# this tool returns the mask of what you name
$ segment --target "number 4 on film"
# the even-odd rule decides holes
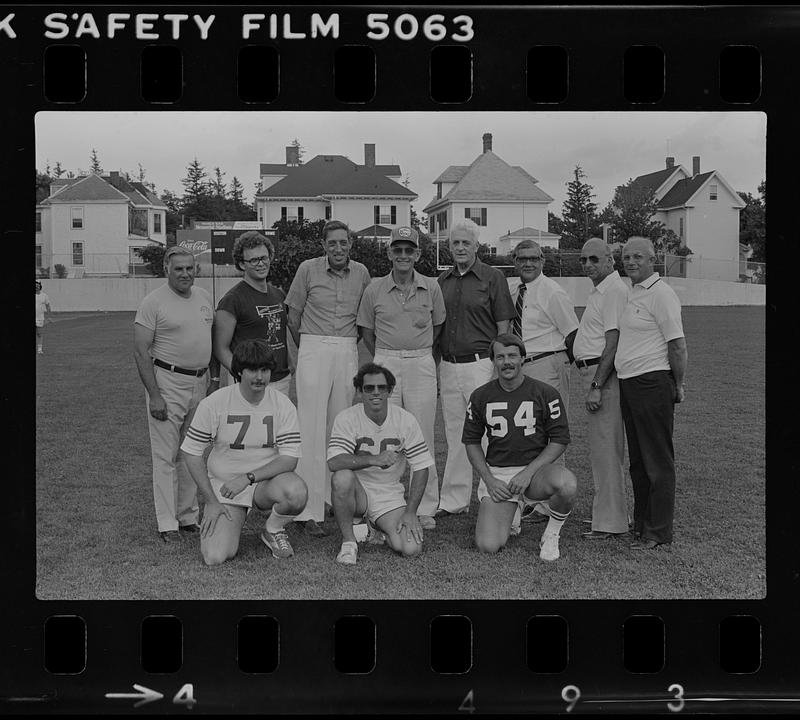
[[[474,691],[471,689],[464,698],[459,706],[458,710],[464,712],[472,713],[475,711],[474,700]]]

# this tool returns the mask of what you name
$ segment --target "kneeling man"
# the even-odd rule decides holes
[[[522,370],[525,348],[518,336],[502,333],[491,342],[490,353],[498,377],[474,390],[469,401],[462,437],[469,461],[481,477],[478,489],[479,510],[475,534],[476,545],[481,552],[494,553],[504,547],[511,531],[512,520],[518,505],[546,501],[549,508],[549,521],[540,541],[540,559],[554,562],[559,556],[559,532],[573,506],[577,484],[574,474],[556,461],[570,441],[567,419],[561,396],[552,386],[524,375]],[[486,456],[480,442],[485,432],[489,436]]]
[[[427,484],[429,468],[434,466],[434,460],[426,444],[420,426],[412,414],[388,401],[396,383],[395,377],[388,369],[374,363],[367,363],[361,367],[353,380],[356,390],[361,393],[362,402],[340,412],[333,422],[327,455],[329,468],[332,472],[332,501],[335,517],[344,539],[336,562],[352,565],[356,563],[358,548],[353,528],[353,517],[365,515],[368,522],[377,526],[392,549],[408,557],[418,555],[422,550],[423,531],[416,513]],[[401,480],[407,461],[412,471],[407,504]]]
[[[295,407],[285,395],[269,386],[271,373],[278,365],[266,339],[243,340],[233,351],[231,369],[235,384],[219,389],[200,402],[181,447],[188,470],[206,500],[201,527],[201,553],[207,565],[219,565],[237,554],[240,535],[249,509],[272,510],[260,539],[270,548],[274,558],[287,558],[294,554],[284,527],[304,510],[307,499],[307,489],[303,480],[294,472],[300,453],[300,436]],[[206,467],[203,454],[209,443],[213,443]]]

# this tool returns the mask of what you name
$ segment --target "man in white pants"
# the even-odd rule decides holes
[[[489,355],[491,341],[496,335],[507,332],[509,322],[515,312],[506,281],[501,271],[483,263],[477,258],[479,228],[473,221],[466,219],[455,223],[451,230],[449,244],[455,266],[439,275],[438,281],[441,287],[446,309],[446,320],[440,336],[439,349],[441,356],[440,373],[442,406],[448,449],[448,455],[441,489],[438,516],[469,512],[473,474],[462,439],[463,424],[469,398],[473,390],[489,381],[493,373],[493,365]]]
[[[304,479],[308,488],[308,501],[304,511],[296,518],[296,522],[303,522],[307,531],[315,537],[327,534],[319,524],[324,521],[325,504],[330,498],[330,475],[326,462],[326,448],[333,420],[339,412],[352,404],[354,392],[352,381],[358,370],[356,317],[361,297],[370,280],[369,272],[363,264],[349,260],[351,241],[348,225],[332,219],[323,226],[322,236],[323,256],[306,260],[300,264],[286,298],[289,330],[298,348],[296,379],[298,416],[304,454],[297,465],[297,474]]]
[[[375,279],[364,292],[358,314],[358,324],[366,346],[374,356],[374,363],[389,369],[396,378],[396,384],[388,401],[409,411],[420,425],[426,443],[432,454],[434,446],[434,426],[437,397],[436,367],[431,348],[436,344],[445,318],[445,309],[440,286],[435,279],[424,276],[414,271],[414,264],[420,258],[419,237],[415,229],[403,226],[392,230],[388,252],[393,271],[387,276]],[[434,464],[429,471],[426,489],[418,510],[421,525],[425,530],[435,528],[434,516],[439,502],[438,475]]]

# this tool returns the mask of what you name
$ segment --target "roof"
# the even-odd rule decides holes
[[[375,237],[391,236],[391,229],[379,224],[376,225],[370,225],[360,230],[353,232],[353,235]]]
[[[670,178],[681,167],[677,166],[678,167],[667,168],[654,172],[636,177],[634,180],[636,184],[650,189],[654,192]]]
[[[369,168],[357,165],[342,155],[318,155],[308,162],[293,169],[291,173],[264,190],[259,191],[255,196],[263,198],[302,197],[314,197],[328,195],[380,195],[413,199],[418,196],[407,188],[391,179],[377,168]]]
[[[658,203],[657,207],[661,209],[684,205],[701,187],[706,181],[710,177],[714,174],[714,170],[706,173],[702,173],[690,178],[683,179],[676,182]]]
[[[260,163],[260,176],[271,175],[281,175],[285,176],[303,166],[302,165],[294,166],[287,166],[286,164],[274,163]],[[401,176],[401,170],[399,165],[375,165],[373,169],[387,176]]]
[[[443,197],[432,202],[423,211],[427,212],[430,207],[447,202],[477,201],[481,202],[502,201],[517,201],[550,203],[554,199],[541,189],[527,172],[509,165],[492,151],[486,151],[477,157],[454,187],[449,190]]]
[[[104,180],[101,176],[94,174],[78,178],[52,196],[44,200],[41,204],[49,204],[53,202],[109,201],[129,200],[127,196]]]
[[[540,237],[543,239],[558,239],[562,236],[558,234],[543,230],[526,226],[507,234],[500,236],[500,238],[508,238],[515,239],[530,238],[535,239]]]
[[[470,166],[449,166],[441,175],[434,180],[434,184],[439,182],[446,183],[459,182],[464,176],[469,169]]]

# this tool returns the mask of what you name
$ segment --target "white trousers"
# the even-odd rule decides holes
[[[419,357],[401,357],[399,351],[389,351],[376,347],[374,362],[387,368],[394,374],[397,383],[389,401],[413,414],[419,424],[429,451],[435,460],[434,443],[434,427],[437,398],[437,385],[435,361],[430,353]],[[436,511],[439,501],[438,474],[435,465],[429,468],[426,490],[418,508],[418,515],[432,516]]]
[[[468,363],[451,363],[443,360],[440,365],[441,395],[443,415],[448,449],[447,459],[440,494],[439,508],[449,512],[455,512],[469,507],[472,490],[473,471],[467,456],[465,447],[461,440],[467,405],[471,394],[475,389],[492,379],[494,368],[492,361],[488,358]],[[487,440],[485,434],[481,444],[486,453]]]
[[[569,423],[570,374],[570,366],[566,352],[562,351],[536,361],[523,364],[523,373],[527,376],[544,382],[555,388],[561,396],[565,414]],[[566,451],[554,462],[565,465]]]
[[[358,358],[355,338],[302,334],[297,362],[296,379],[298,418],[301,436],[301,454],[296,471],[308,487],[308,500],[304,511],[294,519],[302,522],[311,519],[321,523],[324,519],[325,502],[330,500],[330,473],[327,467],[327,444],[334,419],[339,412],[352,405],[354,394],[353,379],[358,371]]]

